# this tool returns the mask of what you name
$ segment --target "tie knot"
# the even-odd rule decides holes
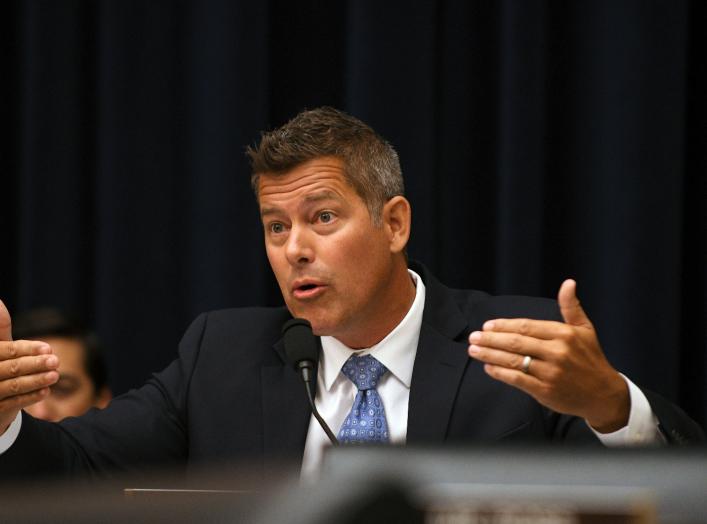
[[[386,367],[376,359],[368,354],[363,356],[351,356],[343,366],[342,371],[357,387],[359,391],[363,391],[376,388],[381,377],[388,371]]]

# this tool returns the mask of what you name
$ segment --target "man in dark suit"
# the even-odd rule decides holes
[[[328,107],[302,113],[277,130],[264,134],[257,149],[249,149],[254,174],[252,182],[259,202],[268,258],[288,308],[248,308],[203,314],[193,323],[182,340],[178,359],[138,390],[115,399],[107,409],[54,425],[35,420],[18,410],[46,396],[57,377],[57,360],[46,343],[10,340],[9,316],[2,306],[0,316],[0,406],[0,470],[17,472],[134,469],[157,463],[200,464],[240,459],[261,460],[281,456],[300,462],[304,473],[316,472],[327,439],[311,415],[297,374],[285,361],[279,327],[292,316],[308,319],[321,341],[316,402],[324,418],[343,441],[410,443],[473,442],[519,439],[526,441],[589,440],[611,444],[653,444],[701,440],[701,430],[675,406],[641,390],[612,368],[603,355],[593,327],[577,300],[574,280],[562,283],[557,302],[523,297],[493,297],[477,291],[452,290],[442,285],[422,266],[408,265],[405,249],[410,233],[411,207],[405,198],[398,159],[392,147],[361,121]]]

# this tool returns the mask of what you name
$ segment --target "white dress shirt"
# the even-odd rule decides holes
[[[318,410],[333,432],[337,435],[341,425],[351,409],[358,387],[340,372],[343,365],[354,352],[359,355],[371,354],[390,370],[380,380],[377,390],[384,406],[391,442],[397,444],[406,443],[409,395],[414,362],[418,344],[425,301],[425,286],[418,274],[409,270],[416,287],[416,294],[411,308],[403,319],[382,341],[370,348],[362,350],[354,350],[347,347],[335,338],[326,336],[321,337],[322,351],[319,359],[317,389],[315,401]],[[629,387],[631,408],[628,425],[618,431],[607,434],[595,433],[605,445],[611,446],[655,444],[665,442],[659,431],[657,420],[643,392],[622,374]],[[318,474],[324,451],[331,443],[312,414],[306,439],[301,474],[302,478],[314,479]],[[4,453],[15,441],[21,429],[21,411],[8,429],[0,438],[0,454]]]

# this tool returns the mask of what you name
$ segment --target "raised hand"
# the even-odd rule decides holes
[[[4,304],[0,299],[0,434],[4,433],[15,418],[19,410],[41,400],[50,394],[49,386],[57,382],[59,375],[56,370],[59,364],[58,357],[52,354],[50,346],[44,342],[23,340],[13,341],[11,331],[11,318]]]
[[[525,391],[542,404],[558,412],[583,417],[597,432],[606,433],[618,430],[628,423],[630,408],[630,397],[626,383],[606,359],[599,343],[595,329],[583,309],[576,295],[576,281],[565,280],[559,290],[558,301],[564,322],[523,319],[498,319],[487,321],[482,330],[471,333],[469,337],[469,355],[485,363],[485,372],[493,378]]]

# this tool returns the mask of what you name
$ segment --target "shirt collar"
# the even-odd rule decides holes
[[[416,287],[416,294],[412,305],[403,319],[385,338],[375,345],[369,348],[361,350],[356,350],[356,354],[362,355],[370,354],[378,360],[399,380],[408,388],[410,387],[414,362],[418,344],[422,320],[425,298],[425,287],[420,276],[412,270],[407,269]],[[320,376],[319,376],[328,392],[340,374],[342,366],[354,351],[332,336],[321,336],[322,353],[319,364]]]

